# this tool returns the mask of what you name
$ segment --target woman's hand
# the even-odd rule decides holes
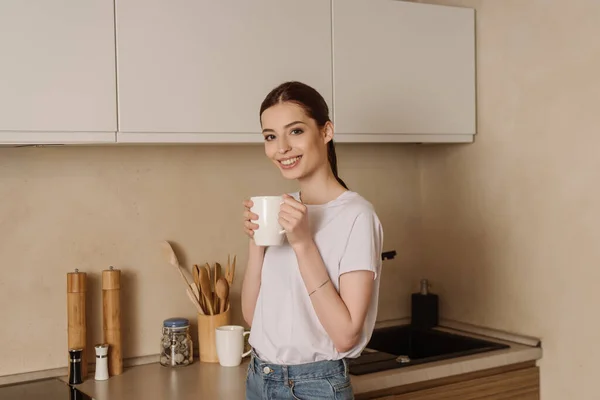
[[[254,234],[254,230],[258,229],[258,224],[251,222],[258,220],[258,215],[251,212],[251,207],[254,205],[252,201],[246,198],[243,203],[245,209],[243,213],[244,223],[244,231],[249,238],[253,239]]]
[[[283,194],[284,202],[280,207],[279,222],[286,232],[288,241],[293,248],[301,247],[311,243],[313,240],[309,226],[306,206],[296,200],[291,196]]]

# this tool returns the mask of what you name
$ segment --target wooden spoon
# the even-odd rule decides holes
[[[170,243],[166,241],[161,241],[161,248],[165,257],[171,265],[177,268],[182,278],[186,282],[186,286],[191,286],[189,282],[185,276],[182,268]]]
[[[220,313],[224,313],[226,311],[229,292],[229,284],[225,278],[222,277],[218,279],[216,287],[216,294],[220,301]]]
[[[198,313],[202,315],[205,315],[205,313],[201,306],[200,305],[198,300],[190,287],[188,287],[186,292],[189,298],[192,302],[197,310]]]
[[[197,264],[194,264],[193,267],[194,287],[194,293],[197,294],[200,306],[205,310],[206,310],[206,306],[202,295],[199,294],[200,287],[199,278],[199,271],[200,269]]]
[[[206,269],[201,269],[199,279],[200,280],[201,292],[203,296],[208,309],[210,315],[214,315],[214,310],[211,296],[211,292],[210,279],[208,273]]]

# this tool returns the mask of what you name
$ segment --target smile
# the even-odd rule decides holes
[[[302,156],[297,156],[297,157],[285,159],[283,160],[279,160],[279,162],[282,166],[284,168],[292,168],[297,165]]]

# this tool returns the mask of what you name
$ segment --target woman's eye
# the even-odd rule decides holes
[[[291,131],[292,134],[297,135],[302,133],[304,132],[300,129],[295,129]]]
[[[267,141],[271,141],[275,139],[275,136],[271,134],[269,135],[265,135],[264,140]]]

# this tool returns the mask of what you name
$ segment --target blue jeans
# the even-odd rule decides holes
[[[318,400],[353,400],[354,396],[348,371],[348,365],[346,360],[328,361],[321,361],[297,365],[282,365],[268,363],[258,358],[253,350],[248,368],[246,382],[246,400],[278,400],[283,399]]]

